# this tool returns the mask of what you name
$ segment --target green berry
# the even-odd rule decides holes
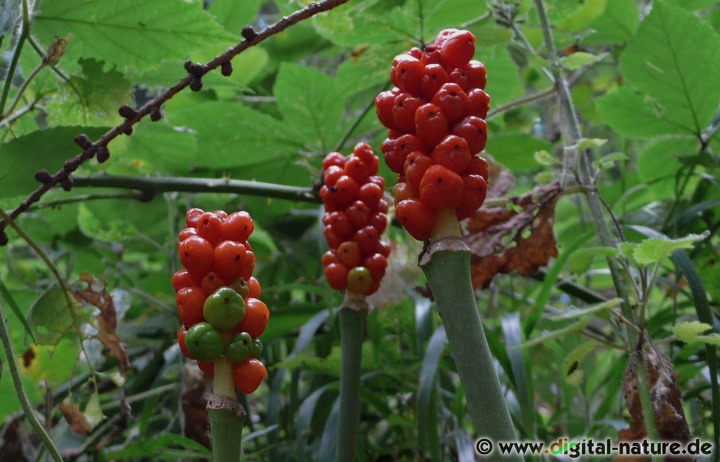
[[[252,350],[252,356],[257,359],[260,359],[263,350],[263,346],[261,341],[259,340],[261,339],[256,339],[253,341]]]
[[[236,291],[229,287],[221,287],[208,297],[203,306],[203,315],[206,321],[218,330],[228,330],[232,329],[244,318],[246,310],[244,300]]]
[[[241,277],[234,280],[230,287],[234,290],[244,299],[248,297],[250,292],[249,286],[247,282],[244,278]]]
[[[188,351],[192,357],[199,361],[206,362],[213,362],[222,354],[225,347],[225,343],[221,334],[212,326],[205,322],[201,322],[194,325],[188,330],[185,339],[185,344]]]
[[[253,341],[250,335],[246,331],[235,335],[226,346],[224,354],[226,358],[233,363],[241,363],[247,360],[251,355],[253,351]]]

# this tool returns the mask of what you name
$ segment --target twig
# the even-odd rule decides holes
[[[10,370],[16,392],[25,413],[25,415],[40,438],[44,446],[48,451],[55,462],[62,462],[63,460],[58,450],[55,446],[50,437],[42,425],[38,420],[30,403],[19,373],[16,357],[10,338],[10,334],[5,319],[1,302],[0,303],[0,335],[4,348],[8,366]]]
[[[324,0],[314,3],[283,18],[259,32],[255,32],[250,25],[243,29],[244,40],[205,64],[187,63],[188,75],[167,90],[148,102],[136,111],[129,108],[132,112],[124,111],[127,116],[122,123],[107,132],[94,142],[80,136],[75,139],[83,148],[83,152],[68,160],[62,168],[53,175],[43,179],[43,183],[9,214],[10,218],[15,218],[24,212],[33,204],[39,201],[45,193],[59,183],[63,184],[64,189],[69,189],[73,186],[70,177],[83,163],[92,158],[100,151],[103,155],[101,160],[106,160],[109,155],[107,148],[108,143],[122,134],[130,135],[134,125],[150,114],[154,120],[159,120],[162,105],[188,86],[197,91],[202,87],[201,78],[210,71],[222,66],[223,74],[229,74],[231,68],[229,64],[233,58],[249,48],[258,44],[297,23],[323,12],[328,11],[347,2],[349,0]],[[4,219],[0,224],[0,244],[6,244],[8,237],[3,233],[9,222]]]
[[[371,100],[369,104],[365,107],[360,115],[355,119],[350,127],[346,131],[333,149],[333,151],[340,151],[349,138],[351,137],[354,131],[372,108],[375,106],[374,100]],[[378,92],[378,93],[383,91],[387,89],[391,86],[391,82],[387,82]]]
[[[111,193],[91,195],[80,195],[53,200],[35,204],[28,209],[28,211],[38,209],[51,208],[73,203],[97,200],[114,199],[134,199],[139,200],[142,198],[142,194],[130,192],[123,193]]]
[[[36,98],[36,99],[30,102],[24,106],[14,113],[9,115],[5,119],[0,122],[0,128],[6,126],[7,126],[27,113],[35,109],[40,98]]]
[[[16,95],[14,100],[5,114],[0,114],[0,120],[5,119],[10,116],[21,100],[23,95],[29,86],[32,81],[42,70],[46,65],[45,63],[40,63],[31,73],[26,79]]]

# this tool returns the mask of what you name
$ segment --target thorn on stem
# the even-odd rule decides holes
[[[0,231],[0,246],[4,246],[8,244],[9,240],[8,235],[4,232],[6,231]]]
[[[191,75],[195,77],[202,77],[206,71],[206,66],[201,63],[186,61],[184,66],[186,71]]]
[[[148,189],[144,189],[146,190],[142,190],[139,199],[140,202],[151,202],[155,195],[155,191]]]
[[[89,149],[92,145],[92,140],[85,134],[79,134],[74,138],[74,142],[84,150]]]
[[[201,90],[203,85],[202,81],[200,77],[194,77],[190,84],[190,88],[192,91],[197,92]]]
[[[137,111],[136,111],[128,105],[124,105],[120,107],[118,111],[121,116],[126,119],[131,119],[133,118],[137,115]]]
[[[151,109],[150,116],[151,121],[155,122],[161,120],[163,116],[162,110],[161,107],[157,106],[153,106]]]
[[[132,135],[133,131],[133,128],[131,124],[128,124],[127,126],[122,129],[124,134],[128,136]]]
[[[70,159],[65,162],[63,166],[63,170],[67,173],[71,173],[75,171],[79,166],[80,163],[75,159]]]
[[[107,147],[108,146],[100,145],[97,149],[96,158],[98,162],[99,163],[103,163],[109,159],[110,155],[110,153]]]
[[[253,39],[258,35],[257,33],[251,25],[247,25],[242,28],[241,34],[245,39],[249,41]]]
[[[35,179],[40,183],[44,184],[48,183],[51,179],[50,175],[46,169],[39,169],[35,174]]]
[[[61,180],[61,184],[62,188],[66,191],[70,191],[72,189],[73,185],[73,179],[68,176]]]
[[[227,61],[222,63],[221,68],[221,74],[226,77],[231,75],[233,71],[233,69],[231,61]]]

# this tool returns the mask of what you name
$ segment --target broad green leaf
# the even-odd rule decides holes
[[[78,125],[109,126],[116,125],[123,120],[117,111],[120,106],[126,104],[133,105],[133,98],[130,83],[124,78],[123,74],[114,69],[103,71],[103,62],[92,59],[80,59],[79,63],[82,69],[82,75],[71,77],[72,87],[68,84],[61,86],[61,90],[55,97],[51,98],[47,106],[49,124],[54,126],[65,125]]]
[[[575,274],[582,275],[586,273],[590,268],[596,256],[613,257],[617,256],[619,252],[617,249],[606,247],[589,247],[575,251],[570,257],[568,261],[568,266],[571,272]]]
[[[96,391],[88,402],[85,408],[84,413],[91,427],[94,428],[105,418],[104,414],[103,414],[98,393]]]
[[[701,342],[710,345],[720,346],[720,334],[715,333],[713,334],[697,336],[696,339]]]
[[[673,137],[671,138],[662,138],[646,148],[638,157],[638,176],[644,181],[650,184],[661,182],[659,187],[665,189],[671,194],[672,190],[671,186],[681,165],[680,158],[684,156],[689,156],[695,154],[698,149],[698,142],[695,138]]]
[[[698,342],[697,337],[713,328],[709,325],[698,321],[691,321],[689,322],[680,322],[671,327],[673,333],[681,342],[689,343]]]
[[[205,159],[198,159],[198,143],[195,135],[188,130],[178,127],[173,127],[164,121],[142,126],[129,139],[125,157],[147,163],[165,172],[180,173],[186,174],[191,165],[205,164]]]
[[[489,137],[486,151],[494,157],[496,161],[501,163],[514,172],[523,171],[538,168],[534,156],[535,151],[550,150],[550,146],[546,141],[538,139],[526,134],[519,134],[505,133]]]
[[[73,142],[73,138],[80,133],[85,133],[90,137],[94,139],[104,133],[106,129],[74,126],[72,127],[58,127],[35,131],[27,135],[12,140],[0,145],[0,197],[11,197],[28,194],[36,189],[38,184],[34,179],[34,173],[42,167],[53,173],[60,169],[67,159],[81,152],[80,148]]]
[[[634,251],[633,255],[636,261],[642,264],[649,264],[658,262],[670,256],[673,251],[681,249],[688,249],[693,247],[696,242],[704,238],[705,234],[698,235],[691,234],[682,238],[676,239],[650,238],[644,240],[638,244]]]
[[[67,303],[67,300],[61,289],[57,287],[52,287],[47,290],[33,303],[28,314],[28,323],[33,330],[35,339],[39,345],[56,345],[60,340],[70,329],[74,329],[73,322],[73,316]],[[79,312],[75,306],[72,308]],[[72,295],[69,300],[73,301]]]
[[[274,93],[277,99],[279,108],[283,115],[286,123],[295,129],[297,133],[303,135],[306,142],[320,148],[323,153],[331,150],[334,144],[341,135],[340,126],[345,106],[346,96],[340,93],[335,85],[335,79],[312,68],[286,63],[282,63],[275,84]]]
[[[507,45],[512,37],[512,33],[508,28],[499,26],[494,24],[486,25],[480,27],[470,27],[470,29],[476,37],[476,48],[490,47],[501,44]]]
[[[0,399],[0,419],[5,419],[8,415],[22,409],[14,385],[13,379],[9,371],[5,371],[0,377],[0,395],[4,399]],[[42,401],[42,399],[38,385],[30,378],[26,376],[21,376],[22,382],[27,393],[30,402],[34,404]],[[3,350],[3,361],[5,360]],[[6,363],[3,367],[7,367]]]
[[[712,28],[691,12],[657,1],[651,12],[640,27],[637,34],[629,44],[621,61],[621,69],[628,82],[644,94],[654,97],[667,112],[673,111],[673,119],[683,121],[683,126],[693,134],[699,135],[711,121],[720,103],[720,86],[707,76],[720,75],[720,37]]]
[[[486,90],[491,98],[490,104],[491,108],[500,106],[522,95],[521,90],[520,76],[518,67],[508,53],[506,47],[500,45],[490,48],[479,48],[476,50],[475,59],[483,62],[488,70],[488,77]]]
[[[184,126],[197,133],[198,146],[201,152],[204,166],[218,169],[244,166],[274,159],[293,156],[301,146],[296,138],[289,133],[286,124],[270,116],[238,103],[209,102],[181,108],[167,112],[170,123],[176,126]]]
[[[666,106],[652,96],[643,95],[628,87],[622,87],[597,99],[598,110],[604,121],[620,134],[639,137],[652,137],[664,135],[687,135],[693,133],[692,120],[688,120],[681,114],[673,111],[672,106]]]
[[[139,69],[155,68],[161,60],[174,57],[183,58],[189,53],[209,48],[219,53],[234,42],[234,37],[222,29],[208,13],[203,10],[201,2],[177,0],[155,0],[151,2],[143,0],[44,0],[34,20],[33,31],[43,43],[50,43],[55,36],[63,37],[72,34],[64,60],[75,61],[82,57],[93,57],[121,68],[132,67]]]
[[[702,10],[710,8],[717,5],[717,0],[665,0],[665,2],[672,5],[676,5],[685,9],[693,11],[698,10]]]
[[[588,315],[593,314],[619,306],[623,300],[619,298],[615,298],[608,301],[582,308],[571,308],[559,315],[553,316],[552,320],[563,320],[583,317]]]
[[[63,339],[56,346],[44,345],[32,345],[23,356],[23,360],[20,364],[21,372],[34,380],[38,384],[44,380],[57,383],[61,383],[67,381],[71,376],[78,357],[78,352],[75,340]]]
[[[215,17],[217,21],[225,27],[225,29],[237,35],[240,35],[242,28],[252,22],[259,9],[261,2],[260,0],[215,0],[210,7],[209,10]]]
[[[544,331],[541,335],[513,348],[526,348],[534,346],[544,342],[548,340],[563,336],[567,334],[579,331],[586,327],[590,320],[591,319],[581,319],[561,329],[550,331]]]
[[[639,25],[639,16],[637,4],[635,0],[607,0],[605,12],[601,15],[588,27],[596,32],[586,38],[584,42],[591,43],[608,43],[623,42],[629,40],[635,33]]]
[[[439,0],[434,2],[422,1],[424,2],[416,2],[423,5],[424,28],[426,33],[431,33],[449,27],[456,27],[473,19],[481,16],[487,12],[487,6],[485,2],[480,2],[473,0]],[[426,37],[427,41],[431,37]]]
[[[607,0],[588,0],[582,2],[582,6],[571,14],[563,18],[557,22],[557,28],[561,30],[566,30],[572,32],[577,32],[585,28],[605,12]]]
[[[593,342],[583,342],[570,352],[564,359],[562,365],[562,370],[567,383],[572,386],[576,386],[580,384],[584,378],[584,374],[582,370],[579,366],[580,361],[591,352],[597,348],[597,344]]]
[[[24,314],[21,310],[13,296],[7,288],[3,280],[0,278],[0,294],[6,303],[11,309],[20,323],[21,323],[26,332],[32,339],[34,342],[34,336],[31,328],[30,327]]]
[[[561,62],[563,66],[567,69],[572,71],[580,69],[586,66],[594,63],[598,61],[602,58],[592,54],[584,52],[576,52],[566,57],[562,58]]]

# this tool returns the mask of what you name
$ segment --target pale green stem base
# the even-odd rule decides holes
[[[243,407],[238,402],[233,382],[232,369],[232,364],[223,358],[215,362],[213,386],[213,396],[207,406],[211,430],[211,439],[213,454],[213,461],[218,462],[239,462],[241,458],[242,431],[245,414]]]
[[[341,370],[340,405],[339,427],[337,457],[337,462],[355,462],[358,434],[360,407],[360,385],[362,354],[362,346],[368,314],[367,308],[358,310],[342,306],[339,311],[341,338],[341,351],[342,355]]]

